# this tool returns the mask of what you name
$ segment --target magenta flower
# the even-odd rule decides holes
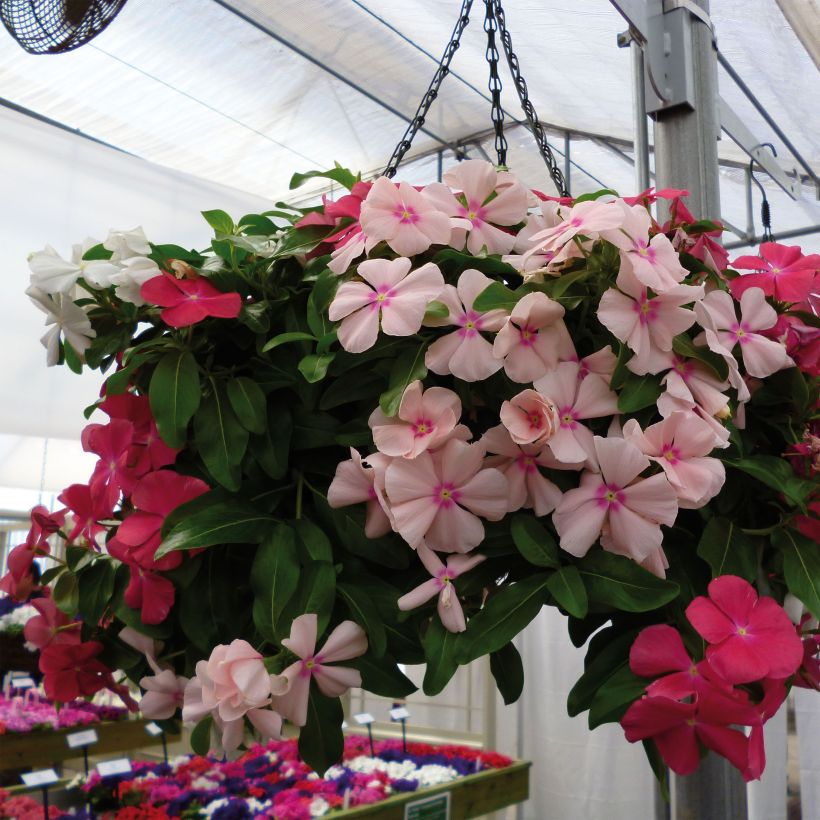
[[[628,420],[623,429],[624,438],[637,446],[639,450],[660,465],[677,494],[679,506],[683,508],[698,509],[703,506],[720,491],[725,481],[725,467],[720,459],[708,457],[716,446],[727,446],[724,442],[717,441],[712,426],[697,415],[690,412],[674,412],[666,419],[649,427],[642,431],[635,418]]]
[[[112,517],[113,505],[109,504],[106,494],[93,493],[91,488],[84,484],[72,484],[62,492],[58,498],[66,506],[73,516],[73,527],[67,536],[67,542],[74,542],[80,535],[92,546],[96,546],[96,537],[106,529],[97,522]]]
[[[339,288],[329,308],[329,318],[333,321],[342,320],[338,330],[339,341],[347,352],[360,353],[372,347],[377,339],[380,325],[385,334],[395,336],[409,336],[419,331],[428,304],[438,298],[444,286],[444,280],[438,267],[430,262],[410,273],[411,260],[403,257],[395,260],[377,259],[364,261],[358,267],[358,273],[364,282],[345,282]]]
[[[361,656],[367,651],[368,643],[364,631],[353,621],[344,621],[334,628],[320,651],[316,651],[318,621],[316,614],[303,614],[294,619],[289,638],[282,640],[283,646],[297,656],[298,660],[285,669],[282,674],[289,684],[284,692],[276,693],[273,699],[273,707],[299,727],[306,724],[310,681],[314,680],[322,693],[329,697],[338,697],[351,688],[361,686],[361,674],[352,668],[327,665]]]
[[[468,253],[476,255],[485,247],[488,254],[506,254],[512,249],[515,239],[515,234],[498,229],[497,225],[510,226],[517,225],[526,218],[528,205],[528,191],[511,173],[497,171],[492,164],[483,160],[465,160],[444,174],[444,184],[435,183],[424,188],[424,195],[438,206],[440,210],[453,217],[458,217],[465,227],[455,227],[450,238],[450,244],[457,249],[467,248]],[[455,195],[450,189],[462,192]]]
[[[660,525],[673,526],[678,510],[676,493],[663,473],[644,478],[638,478],[650,463],[634,444],[619,438],[603,438],[596,436],[593,440],[601,473],[584,472],[580,486],[565,493],[553,514],[553,521],[560,538],[560,546],[572,555],[583,557],[599,537],[603,548],[641,562],[661,547],[663,538]]]
[[[559,461],[570,463],[583,462],[593,454],[592,433],[581,421],[585,419],[596,418],[617,414],[617,396],[609,388],[607,381],[597,374],[590,373],[584,378],[580,378],[580,364],[568,361],[559,363],[555,369],[535,381],[535,388],[540,394],[548,398],[557,410],[558,424],[548,441],[549,448]]]
[[[178,279],[170,273],[164,273],[149,280],[141,285],[140,294],[146,303],[163,307],[161,317],[170,327],[185,327],[198,323],[207,317],[228,318],[235,318],[239,315],[242,305],[241,295],[235,292],[225,293],[218,290],[206,277],[198,276],[193,279]]]
[[[414,459],[423,451],[441,446],[450,436],[457,424],[461,415],[461,402],[457,394],[447,388],[433,387],[423,390],[421,381],[416,380],[409,385],[402,396],[397,417],[387,417],[380,408],[376,408],[368,419],[375,445],[380,452],[388,456]]]
[[[629,346],[636,355],[630,362],[630,369],[637,374],[656,373],[665,368],[666,358],[656,354],[671,351],[674,337],[691,327],[696,321],[695,313],[681,306],[703,299],[704,291],[702,286],[677,285],[656,296],[649,297],[646,288],[633,274],[623,271],[617,277],[618,289],[610,288],[601,297],[598,312],[599,320],[615,337]]]
[[[730,294],[717,290],[709,292],[700,305],[714,323],[714,331],[706,325],[704,336],[711,350],[722,354],[730,354],[735,345],[739,345],[747,374],[762,379],[793,364],[782,343],[765,337],[760,332],[774,326],[777,322],[777,313],[765,300],[765,293],[756,287],[745,290],[740,299],[741,317],[739,321],[735,312],[735,302]]]
[[[730,264],[736,269],[754,271],[732,280],[729,284],[730,289],[735,298],[739,299],[750,288],[761,288],[765,294],[783,302],[794,303],[804,303],[813,291],[820,267],[820,255],[814,254],[803,256],[801,248],[797,246],[785,246],[771,241],[760,245],[759,256],[740,256]]]
[[[507,321],[496,337],[493,348],[494,357],[503,360],[505,371],[511,380],[521,383],[532,382],[554,368],[561,358],[569,358],[574,352],[571,340],[563,322],[564,308],[541,292],[534,292],[526,295],[518,301]]]
[[[365,533],[368,538],[377,538],[391,531],[391,522],[383,506],[383,498],[377,487],[377,471],[373,466],[374,462],[381,459],[384,463],[380,465],[382,474],[390,460],[379,454],[370,455],[364,463],[356,449],[350,448],[351,459],[342,462],[338,465],[333,479],[328,489],[327,498],[329,506],[334,509],[360,503],[366,503],[366,514]]]
[[[426,351],[425,365],[435,373],[442,375],[451,374],[465,381],[472,382],[487,379],[502,367],[502,362],[494,356],[492,343],[482,336],[482,332],[497,332],[504,324],[508,316],[504,310],[493,310],[482,313],[475,311],[473,304],[477,296],[494,281],[477,270],[469,269],[461,273],[456,287],[446,284],[437,299],[445,304],[449,311],[447,317],[428,319],[424,322],[428,326],[439,327],[457,325],[459,329],[436,340]]]
[[[41,649],[53,643],[79,643],[81,639],[80,632],[81,622],[75,622],[64,613],[58,609],[52,598],[38,598],[30,602],[39,614],[32,617],[24,624],[23,634],[26,641]]]
[[[134,438],[134,426],[131,422],[121,419],[113,419],[107,424],[90,424],[83,431],[81,438],[83,450],[98,455],[99,459],[89,482],[93,494],[102,494],[106,499],[106,503],[113,509],[122,494],[129,495],[137,481],[131,462],[131,450]]]
[[[484,560],[485,556],[479,554],[465,555],[449,555],[445,566],[435,553],[422,543],[418,548],[418,555],[427,570],[433,577],[399,599],[398,608],[403,611],[414,609],[423,605],[438,594],[437,610],[442,623],[449,632],[462,632],[466,630],[466,621],[454,584],[455,579],[472,569]]]
[[[397,459],[388,466],[385,477],[387,494],[396,529],[411,547],[415,548],[424,541],[433,549],[445,552],[467,552],[484,540],[484,529],[478,515],[491,520],[500,520],[507,512],[507,481],[498,470],[483,467],[484,449],[480,444],[469,444],[453,438],[435,454],[424,452],[413,460]]]
[[[449,216],[441,211],[437,206],[412,186],[404,182],[396,184],[385,177],[381,177],[374,182],[361,207],[360,222],[364,236],[371,241],[386,241],[392,250],[401,256],[412,256],[425,252],[432,244],[448,245],[453,225]]]
[[[726,680],[732,683],[746,683],[768,677],[785,679],[793,674],[802,663],[803,647],[795,628],[783,608],[771,597],[758,597],[753,587],[743,579],[736,576],[728,575],[714,579],[708,586],[709,597],[697,596],[686,609],[687,617],[697,631],[710,644],[705,653],[713,669]]]

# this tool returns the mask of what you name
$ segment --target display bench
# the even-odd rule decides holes
[[[65,760],[83,756],[83,748],[70,748],[65,736],[87,729],[95,729],[99,740],[89,747],[89,753],[96,757],[117,752],[129,752],[135,749],[162,745],[162,735],[150,736],[146,731],[149,720],[122,720],[56,730],[37,730],[23,734],[6,733],[0,741],[0,771],[43,767]],[[165,735],[167,743],[177,741],[180,735]]]
[[[518,804],[528,799],[530,762],[516,762],[506,768],[489,770],[466,776],[450,783],[394,796],[380,802],[332,813],[333,820],[466,820],[478,817],[506,807]]]

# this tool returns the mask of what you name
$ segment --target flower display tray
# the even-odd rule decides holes
[[[453,782],[408,793],[399,794],[376,803],[333,812],[331,816],[336,820],[405,820],[406,816],[428,817],[426,813],[406,814],[407,805],[424,801],[439,795],[450,793],[450,814],[440,814],[442,819],[446,817],[450,820],[466,820],[482,816],[491,812],[526,801],[529,797],[529,777],[531,762],[520,760],[505,768],[488,770],[460,778]],[[429,817],[439,817],[431,813]]]
[[[94,756],[106,755],[117,752],[128,752],[135,749],[162,745],[161,736],[150,736],[145,728],[149,721],[141,720],[124,720],[98,723],[87,727],[75,727],[57,730],[37,730],[23,734],[6,733],[0,743],[0,771],[42,767],[62,761],[83,756],[82,747],[70,748],[65,737],[84,728],[95,729],[100,740],[89,747],[89,753]],[[178,740],[180,736],[168,734],[165,739],[170,743]]]

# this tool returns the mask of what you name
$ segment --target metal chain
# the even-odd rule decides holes
[[[432,104],[436,100],[442,82],[449,72],[452,59],[459,47],[462,34],[468,23],[473,0],[463,0],[460,14],[434,76],[402,138],[396,147],[382,175],[391,178],[396,174],[398,167],[404,156],[411,146],[413,140],[419,129],[424,125],[426,117]]]
[[[513,51],[511,37],[506,27],[504,11],[499,0],[484,0],[489,5],[494,5],[494,12],[510,71],[514,81],[521,105],[530,128],[538,146],[539,151],[547,166],[554,184],[562,197],[569,195],[563,175],[549,146],[546,135],[532,104],[528,96],[527,84],[520,72],[519,60]]]
[[[489,66],[489,76],[488,87],[492,97],[491,110],[491,118],[493,123],[495,136],[495,149],[499,166],[506,166],[506,157],[508,145],[503,131],[504,113],[501,103],[501,96],[502,84],[498,72],[498,64],[500,56],[495,39],[496,32],[500,29],[495,15],[494,0],[485,0],[485,8],[484,30],[487,35],[486,59]]]

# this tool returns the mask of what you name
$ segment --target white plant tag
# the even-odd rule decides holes
[[[66,742],[70,748],[78,748],[88,746],[98,742],[98,736],[96,730],[92,729],[81,731],[66,735]]]

